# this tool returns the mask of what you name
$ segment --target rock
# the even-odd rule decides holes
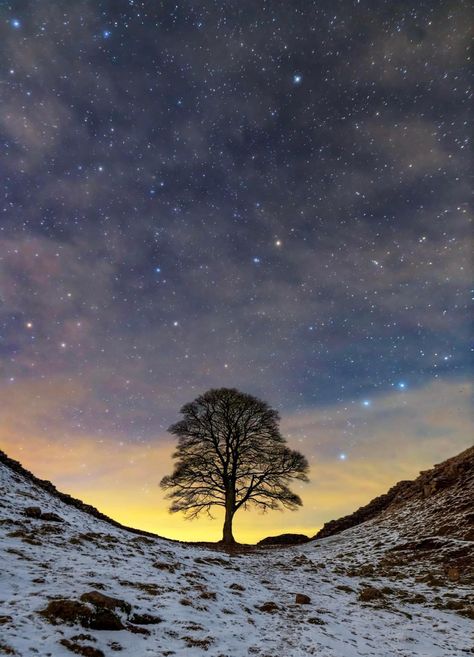
[[[118,616],[111,610],[102,608],[103,609],[96,609],[91,618],[88,626],[92,629],[99,630],[119,631],[124,629],[124,625]]]
[[[324,625],[327,623],[321,619],[317,617],[312,617],[307,619],[307,622],[314,625]]]
[[[341,584],[342,585],[336,585],[335,588],[346,593],[350,593],[354,592],[354,589],[351,587],[350,586]]]
[[[108,596],[94,589],[93,591],[87,592],[81,595],[80,600],[83,602],[87,602],[99,609],[115,610],[118,609],[122,611],[128,615],[131,610],[131,605],[124,600]]]
[[[84,657],[105,657],[103,651],[92,646],[83,646],[75,642],[71,641],[67,639],[62,639],[59,643],[75,654],[81,655]]]
[[[142,614],[133,614],[129,619],[132,624],[142,625],[157,624],[162,622],[161,618],[148,613]]]
[[[443,585],[443,581],[436,577],[430,572],[425,575],[415,578],[415,580],[426,584],[431,587],[438,588]]]
[[[426,597],[422,594],[418,593],[410,597],[410,596],[403,598],[402,597],[402,602],[406,604],[422,604],[426,603]]]
[[[56,599],[49,602],[46,608],[38,612],[53,625],[64,624],[79,624],[85,627],[89,627],[92,616],[94,612],[85,604],[74,600],[60,599]]]
[[[98,598],[103,595],[94,591],[81,596],[81,601],[62,599],[50,601],[47,607],[39,613],[50,622],[55,625],[64,623],[69,624],[80,624],[82,627],[99,630],[120,630],[124,629],[123,623],[113,610],[118,608],[127,613],[130,611],[130,606],[123,601],[105,596]],[[93,605],[96,609],[92,609],[86,602]]]
[[[302,534],[290,533],[286,533],[280,535],[267,537],[259,541],[258,541],[257,545],[261,546],[284,545],[296,545],[305,543],[310,540],[308,536]]]
[[[469,606],[457,612],[461,615],[470,619],[474,620],[474,606]]]
[[[364,564],[359,567],[359,571],[358,575],[361,577],[370,577],[374,575],[374,566],[371,564]]]
[[[111,641],[113,642],[109,642],[108,645],[112,651],[116,652],[124,650],[123,649],[121,645],[121,644],[115,641]]]
[[[148,636],[151,634],[149,630],[143,627],[141,627],[127,623],[126,625],[126,629],[132,633],[134,634],[138,634]]]
[[[233,583],[228,587],[231,589],[237,591],[244,591],[247,589],[241,585],[237,583]]]
[[[210,600],[216,600],[217,598],[217,593],[209,591],[202,591],[199,596],[200,598]]]
[[[56,522],[63,522],[63,518],[57,514],[52,512],[47,512],[43,513],[40,507],[33,506],[27,507],[23,510],[23,514],[27,517],[36,519],[40,519],[45,521]]]
[[[175,573],[175,571],[179,568],[179,564],[174,564],[165,562],[161,562],[157,561],[153,563],[152,562],[152,566],[160,570],[165,570],[170,572],[171,573]]]
[[[295,597],[295,603],[298,604],[310,604],[312,599],[308,596],[304,594],[298,593]]]
[[[456,582],[460,580],[461,574],[460,569],[456,566],[448,566],[445,571],[446,573],[447,578],[451,581]]]
[[[12,622],[12,617],[7,615],[0,615],[0,625],[3,625]]]
[[[445,540],[431,537],[423,538],[419,540],[406,543],[399,544],[389,549],[389,552],[398,552],[409,551],[420,552],[438,550],[442,548],[445,544]]]
[[[363,602],[371,602],[375,600],[379,600],[384,598],[384,594],[379,590],[374,587],[368,586],[362,589],[359,594],[358,599]]]
[[[63,522],[63,518],[58,515],[58,514],[51,512],[41,513],[40,519],[44,521],[53,522]]]
[[[267,602],[257,608],[261,611],[269,613],[273,613],[279,610],[279,608],[277,604],[271,601]]]

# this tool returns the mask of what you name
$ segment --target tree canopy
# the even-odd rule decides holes
[[[168,429],[179,440],[174,456],[175,464],[173,473],[161,479],[161,487],[169,492],[167,496],[171,501],[170,512],[183,512],[189,518],[195,518],[203,512],[209,513],[213,506],[221,506],[226,510],[223,531],[223,542],[229,544],[234,542],[232,527],[234,514],[241,508],[246,509],[252,506],[264,511],[283,508],[294,510],[302,505],[301,498],[289,489],[289,485],[294,480],[308,482],[308,460],[299,452],[288,448],[279,428],[279,414],[264,401],[235,389],[222,388],[209,390],[181,408],[183,418]]]

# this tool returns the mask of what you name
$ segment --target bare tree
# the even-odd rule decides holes
[[[172,500],[170,512],[184,512],[187,518],[194,518],[204,511],[210,515],[210,509],[215,506],[225,507],[225,515],[222,543],[234,544],[232,528],[234,514],[241,508],[256,507],[262,510],[287,508],[293,510],[302,505],[301,498],[290,490],[289,485],[292,480],[308,481],[308,462],[302,454],[287,447],[279,429],[279,414],[265,402],[235,389],[220,388],[210,390],[181,408],[183,419],[170,427],[169,431],[178,437],[178,445],[173,457],[176,461],[173,474],[163,477],[160,486],[169,492],[167,497]]]

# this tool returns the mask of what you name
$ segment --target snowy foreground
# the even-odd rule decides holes
[[[96,657],[122,654],[131,657],[175,655],[221,657],[257,656],[262,657],[357,657],[368,656],[459,657],[473,652],[472,620],[458,611],[472,603],[472,592],[461,582],[437,581],[436,567],[425,560],[400,559],[400,551],[389,549],[407,540],[401,529],[413,511],[406,508],[399,516],[395,532],[393,518],[366,523],[336,536],[297,547],[255,550],[231,556],[222,552],[129,533],[67,505],[0,463],[0,654],[65,657],[74,654]],[[102,603],[123,630],[92,629],[90,618],[74,624],[50,614],[49,619],[39,614],[54,598],[71,601],[92,615]],[[26,507],[40,507],[42,514],[53,512],[63,520],[25,517]],[[95,591],[120,600],[109,602],[93,594],[80,603],[81,595]],[[309,595],[310,603],[296,604],[296,594]]]

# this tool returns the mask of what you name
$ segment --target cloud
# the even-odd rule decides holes
[[[291,3],[281,3],[271,11],[248,1],[234,16],[185,7],[186,20],[170,20],[167,6],[155,3],[145,24],[136,5],[102,14],[93,3],[28,3],[18,29],[11,29],[7,7],[0,9],[0,52],[6,65],[0,85],[3,104],[0,133],[5,150],[5,188],[0,210],[0,400],[8,405],[9,446],[35,444],[46,434],[49,442],[84,446],[78,458],[104,441],[145,446],[161,442],[180,405],[211,386],[236,386],[267,399],[300,427],[295,440],[302,438],[305,421],[316,437],[307,449],[324,462],[333,481],[359,464],[358,482],[372,474],[362,468],[363,445],[385,449],[396,440],[390,430],[398,414],[421,451],[412,453],[414,463],[429,461],[429,445],[445,454],[450,427],[432,415],[428,404],[438,405],[437,396],[420,397],[434,380],[441,396],[450,395],[452,381],[466,373],[469,324],[467,309],[472,272],[467,205],[467,108],[465,54],[468,20],[465,8],[453,4],[412,14],[394,3],[388,13],[375,4],[367,22],[367,4],[303,14]],[[377,491],[389,480],[389,472],[378,463],[372,475]],[[401,378],[409,383],[408,397],[391,396],[392,384]],[[356,403],[364,394],[378,399],[367,415]],[[411,406],[416,398],[428,419],[425,425]],[[350,452],[350,464],[336,461],[339,448]],[[244,20],[247,9],[256,17],[251,26]],[[292,83],[295,72],[302,76],[301,85]],[[370,483],[359,496],[375,492]],[[350,477],[340,484],[347,493]]]

